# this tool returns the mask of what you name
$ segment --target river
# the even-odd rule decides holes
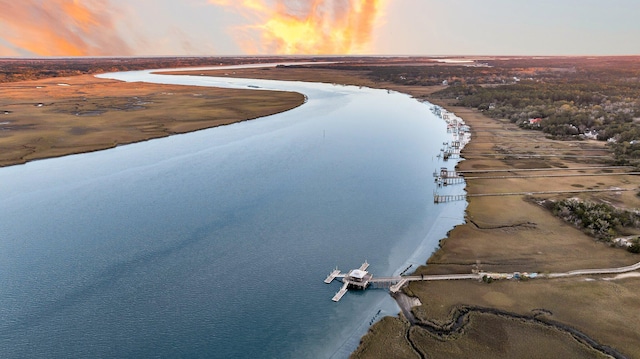
[[[338,304],[330,301],[341,283],[323,284],[324,277],[336,266],[345,271],[368,261],[374,276],[398,275],[406,266],[423,264],[449,229],[463,221],[464,202],[433,205],[433,171],[443,165],[436,157],[444,141],[450,140],[445,123],[430,111],[430,105],[392,91],[325,84],[185,76],[154,75],[147,71],[108,74],[104,77],[133,81],[295,91],[307,95],[307,103],[287,112],[250,121],[88,153],[38,161],[0,169],[0,358],[88,357],[273,358],[343,358],[353,351],[373,320],[400,311],[385,290],[350,291]],[[461,191],[462,187],[439,189],[441,193]],[[454,160],[444,164],[453,169]]]

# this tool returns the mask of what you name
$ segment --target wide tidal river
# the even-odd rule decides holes
[[[295,91],[308,96],[306,104],[284,113],[227,126],[133,144],[97,152],[44,160],[0,169],[0,358],[347,358],[371,323],[385,315],[397,315],[399,309],[384,288],[348,292],[337,304],[330,300],[342,283],[323,284],[326,275],[337,266],[345,272],[368,260],[373,276],[390,276],[425,262],[449,229],[463,221],[464,201],[435,205],[432,196],[435,185],[432,172],[442,166],[454,167],[455,161],[440,163],[437,157],[443,142],[451,139],[444,122],[430,111],[431,106],[396,92],[329,84],[161,75],[145,71],[109,74],[104,77],[133,81]],[[462,187],[444,188],[439,193],[462,192]]]

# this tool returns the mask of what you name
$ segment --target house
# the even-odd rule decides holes
[[[533,118],[528,120],[529,124],[533,126],[537,126],[539,127],[542,120],[542,118]]]
[[[587,130],[586,132],[585,130],[584,136],[585,138],[595,140],[597,139],[598,135],[599,134],[597,130]]]

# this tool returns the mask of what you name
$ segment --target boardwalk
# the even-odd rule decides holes
[[[609,176],[632,175],[640,175],[640,172],[622,172],[618,173],[596,173],[562,174],[547,174],[525,175],[485,176],[478,176],[464,177],[465,180],[491,179],[516,179],[520,178],[524,179],[529,178],[541,178],[564,177],[580,177],[603,176]]]
[[[506,172],[520,172],[543,171],[569,171],[592,170],[617,170],[630,169],[634,167],[626,166],[588,166],[586,167],[576,167],[562,168],[558,167],[546,168],[532,168],[518,169],[514,168],[502,169],[482,169],[460,170],[456,172],[463,175],[469,173],[483,173]]]
[[[587,269],[577,270],[561,273],[551,273],[545,276],[551,278],[556,278],[576,276],[589,275],[614,274],[618,274],[630,272],[640,269],[640,261],[638,263],[628,266],[613,268],[591,269]]]
[[[538,191],[526,192],[514,192],[492,193],[461,194],[451,195],[441,195],[434,192],[433,196],[434,198],[434,203],[444,203],[454,201],[458,201],[467,200],[468,197],[479,197],[502,196],[521,196],[526,195],[530,196],[535,195],[558,194],[596,193],[597,192],[624,192],[638,190],[635,188],[610,188],[608,189],[595,189],[573,190]]]
[[[464,174],[479,173],[486,173],[505,172],[512,173],[522,171],[520,170],[489,170],[472,172],[470,171],[452,171],[442,168],[440,172],[434,171],[433,175],[438,186],[445,186],[459,184],[463,184],[467,181],[471,180],[512,179],[548,178],[590,177],[611,176],[635,176],[640,175],[640,172],[627,172],[593,173],[559,173],[515,175],[517,174],[505,175],[468,176]],[[463,199],[453,194],[454,198],[434,198],[434,203],[440,203]],[[529,171],[542,171],[545,169],[529,169]],[[493,195],[491,194],[481,194],[484,195]],[[470,197],[475,195],[467,195]]]
[[[609,155],[577,155],[555,154],[546,154],[508,153],[475,153],[473,154],[465,154],[465,158],[471,158],[494,157],[499,157],[521,159],[551,158],[582,158],[605,159],[610,159],[613,157]]]

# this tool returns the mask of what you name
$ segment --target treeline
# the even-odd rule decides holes
[[[639,84],[615,83],[610,84],[594,83],[551,83],[528,81],[517,84],[497,87],[467,86],[452,86],[440,92],[441,96],[457,98],[460,105],[476,108],[495,118],[505,118],[524,127],[534,128],[558,137],[577,136],[588,131],[596,131],[598,139],[605,140],[612,138],[623,141],[627,140],[640,139],[635,133],[628,133],[635,126],[624,126],[633,123],[635,118],[640,117],[640,88]],[[532,123],[530,119],[542,118],[540,122]]]
[[[497,87],[465,86],[453,86],[441,91],[439,95],[452,98],[457,98],[460,105],[475,108],[494,118],[508,119],[521,127],[542,131],[557,139],[576,139],[593,138],[604,141],[608,141],[613,149],[618,164],[631,164],[636,165],[640,163],[640,129],[637,122],[640,117],[640,84],[615,81],[608,83],[589,82],[579,83],[551,83],[530,81],[516,84]]]
[[[274,57],[158,57],[136,58],[124,57],[126,58],[39,58],[33,59],[11,58],[0,58],[0,83],[41,79],[55,77],[61,77],[109,72],[151,69],[158,68],[168,68],[223,65],[233,65],[249,63],[284,61],[284,58]]]
[[[320,57],[314,56],[293,58],[284,56],[255,56],[221,57],[208,57],[101,57],[93,58],[87,57],[65,58],[0,58],[0,83],[79,75],[86,74],[94,74],[108,72],[142,70],[147,69],[229,65],[298,61],[311,62],[345,62],[360,63],[381,61],[385,62],[404,63],[415,60],[404,59],[400,61],[365,57]]]
[[[495,68],[486,66],[480,64],[472,66],[448,65],[439,64],[432,62],[428,65],[403,63],[401,64],[368,65],[350,64],[346,65],[340,64],[335,65],[313,66],[315,68],[323,67],[332,69],[365,71],[370,79],[376,82],[389,82],[402,85],[415,86],[429,86],[440,85],[444,82],[450,85],[489,84],[503,84],[515,82],[514,78],[520,75],[519,71],[510,69]]]
[[[556,82],[582,80],[594,82],[606,82],[612,79],[622,79],[629,82],[635,82],[640,76],[640,62],[638,57],[629,56],[627,57],[557,57],[543,58],[527,57],[521,58],[499,57],[483,60],[482,59],[463,64],[447,63],[438,62],[438,59],[408,58],[401,61],[386,61],[378,58],[364,59],[362,64],[352,60],[349,64],[341,64],[325,65],[321,67],[339,69],[367,71],[370,78],[375,81],[382,81],[408,85],[422,85],[426,86],[439,85],[446,81],[449,85],[498,84],[513,84],[521,80],[550,81]],[[465,57],[453,60],[466,60]]]

